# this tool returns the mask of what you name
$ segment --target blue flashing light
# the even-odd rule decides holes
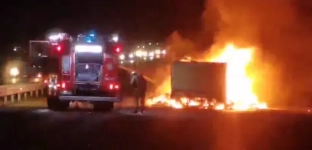
[[[88,36],[86,38],[85,36],[85,40],[87,43],[91,43],[94,42],[94,39]]]
[[[84,41],[88,43],[93,43],[97,41],[97,36],[95,32],[96,31],[89,31],[84,37]]]
[[[96,37],[96,32],[94,30],[90,30],[92,31],[89,31],[89,36],[94,37]]]

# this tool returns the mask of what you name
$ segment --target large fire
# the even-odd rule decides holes
[[[253,83],[252,72],[248,72],[246,69],[251,62],[253,58],[253,54],[255,49],[253,47],[249,48],[238,48],[232,43],[228,43],[221,52],[220,54],[211,55],[204,59],[205,61],[212,62],[223,62],[227,63],[226,85],[227,99],[227,103],[232,103],[232,109],[237,110],[247,110],[256,108],[259,109],[263,109],[267,108],[266,104],[259,102],[258,98],[253,89]],[[148,99],[146,103],[150,106],[153,106],[157,104],[164,104],[171,107],[176,108],[182,108],[188,103],[189,106],[200,106],[198,105],[204,106],[209,104],[202,104],[194,100],[191,100],[187,98],[184,98],[180,100],[171,99],[164,94],[160,96]],[[214,108],[219,109],[223,109],[225,108],[224,104],[219,104]],[[170,89],[169,81],[166,85],[165,89]]]

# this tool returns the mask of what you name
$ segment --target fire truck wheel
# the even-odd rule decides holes
[[[109,112],[113,110],[114,106],[114,102],[95,102],[94,105],[94,110],[96,111],[100,111]]]
[[[52,110],[66,110],[69,106],[69,102],[63,102],[58,99],[58,97],[48,97],[47,100],[47,104],[49,109]]]

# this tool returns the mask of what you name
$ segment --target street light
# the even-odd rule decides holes
[[[18,68],[14,67],[10,69],[10,74],[12,77],[16,77],[18,74],[19,76],[19,72]]]
[[[166,55],[164,54],[166,54],[166,50],[162,50],[162,54]]]
[[[13,51],[17,51],[20,47],[15,46],[13,50]]]
[[[155,52],[155,54],[159,55],[161,52],[158,48]]]
[[[136,57],[141,57],[143,54],[144,53],[140,50],[137,50],[135,53]]]
[[[155,53],[154,52],[150,52],[149,55],[150,57],[154,57]]]
[[[147,51],[142,51],[142,56],[146,57],[148,55]]]
[[[120,60],[124,60],[125,59],[125,55],[121,54],[119,57]]]

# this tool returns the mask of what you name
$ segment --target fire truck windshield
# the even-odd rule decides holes
[[[103,55],[99,53],[89,53],[85,52],[87,53],[76,53],[76,62],[79,63],[91,63],[102,64],[103,62]]]
[[[82,64],[78,64],[80,65],[76,65],[76,71],[80,73],[94,73],[98,74],[101,69],[101,65],[96,65]]]

